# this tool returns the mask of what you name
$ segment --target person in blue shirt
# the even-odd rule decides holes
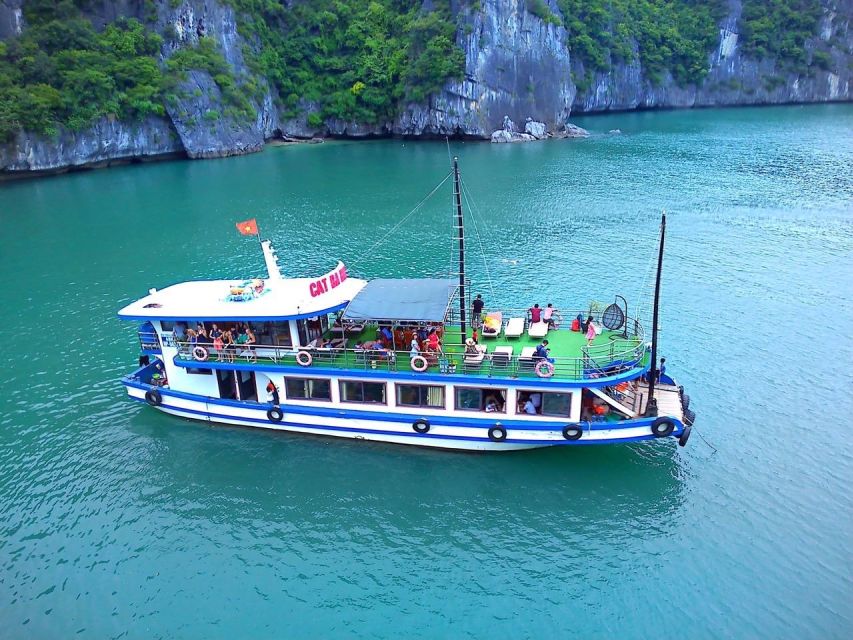
[[[533,356],[534,360],[538,361],[545,360],[549,362],[554,363],[554,359],[549,357],[548,341],[547,339],[542,341],[542,343],[537,346]]]

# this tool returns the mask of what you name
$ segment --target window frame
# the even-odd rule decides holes
[[[563,418],[570,419],[572,412],[572,397],[574,392],[570,390],[564,391],[546,391],[534,389],[516,389],[516,409],[515,414],[519,416]],[[545,404],[545,399],[546,395],[569,395],[568,411],[566,414],[548,413],[544,412]],[[528,395],[536,393],[542,395],[542,401],[539,412],[535,414],[528,414],[523,411],[523,406],[519,401],[519,395],[524,394]]]
[[[338,379],[338,385],[339,397],[341,403],[347,403],[363,405],[367,405],[388,406],[388,395],[387,382],[383,381],[379,382],[375,380],[345,379]],[[383,396],[384,400],[382,402],[374,401],[345,399],[343,384],[357,383],[362,385],[362,399],[364,396],[363,384],[373,384],[382,385],[383,391]]]
[[[321,402],[332,402],[332,393],[331,378],[305,377],[288,377],[284,379],[284,394],[286,399],[291,400]],[[304,397],[294,397],[290,396],[287,386],[289,381],[302,381],[303,384],[309,381],[323,381],[328,383],[329,397],[327,398],[316,398],[308,396]],[[307,393],[308,390],[306,384],[305,389]]]
[[[401,407],[410,408],[435,409],[442,410],[446,409],[447,403],[446,385],[431,385],[412,383],[395,383],[395,399],[397,406]],[[401,387],[415,387],[419,389],[419,398],[422,391],[428,392],[431,389],[440,389],[442,392],[442,400],[440,405],[420,404],[405,404],[400,401],[400,395]]]
[[[507,415],[508,397],[509,388],[491,388],[463,385],[454,385],[453,401],[454,403],[454,410],[482,413]],[[475,390],[480,392],[480,409],[475,409],[460,407],[458,401],[458,391],[463,389],[468,390]],[[483,405],[486,396],[485,392],[502,393],[504,400],[502,409],[494,412],[486,412]]]

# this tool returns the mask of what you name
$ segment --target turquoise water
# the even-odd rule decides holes
[[[125,400],[118,378],[135,364],[134,327],[115,318],[116,310],[152,287],[192,278],[254,276],[264,267],[256,242],[238,236],[232,223],[253,215],[278,248],[284,272],[293,276],[323,273],[340,257],[365,276],[439,274],[449,264],[449,191],[440,192],[375,250],[369,250],[447,173],[449,152],[444,144],[392,141],[275,147],[256,155],[216,161],[157,163],[0,185],[0,276],[7,293],[0,314],[3,382],[0,420],[0,636],[5,638],[480,637],[848,638],[853,634],[853,527],[851,414],[853,410],[853,105],[611,115],[577,121],[597,134],[586,140],[504,146],[454,143],[477,215],[469,216],[471,277],[488,302],[525,306],[535,301],[575,307],[623,293],[633,308],[648,312],[649,270],[660,209],[669,212],[660,346],[672,373],[687,387],[698,415],[695,434],[685,450],[669,442],[640,446],[472,455],[210,426],[166,416]],[[472,229],[477,220],[485,261]]]

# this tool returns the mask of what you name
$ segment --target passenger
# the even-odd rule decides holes
[[[466,340],[465,355],[471,355],[475,356],[479,355],[480,351],[474,339],[473,338],[469,338]]]
[[[533,356],[534,361],[538,362],[544,360],[545,360],[553,364],[555,360],[549,356],[550,351],[548,347],[549,342],[546,338],[537,346]]]
[[[441,352],[441,345],[438,334],[434,328],[431,329],[427,338],[427,347],[430,351],[437,352]]]
[[[528,397],[524,403],[523,410],[525,414],[533,415],[537,415],[537,410],[530,397]]]
[[[542,399],[542,393],[532,393],[529,398],[536,410],[536,413],[539,413],[541,409]]]
[[[200,344],[210,344],[210,339],[208,338],[208,334],[203,324],[200,321],[197,325],[196,331],[198,338],[197,342]]]
[[[530,318],[530,323],[537,323],[541,321],[541,315],[542,311],[538,303],[535,303],[528,311]]]
[[[552,303],[548,303],[546,308],[544,310],[542,316],[543,320],[547,323],[549,329],[555,328],[553,317],[554,309]]]
[[[484,306],[484,302],[481,295],[482,294],[478,294],[472,304],[472,327],[477,328],[479,327],[482,319],[482,314]]]
[[[196,346],[198,343],[198,335],[196,331],[188,328],[186,334],[187,342],[191,348]]]
[[[494,396],[490,396],[485,399],[484,405],[484,411],[489,413],[494,412],[498,412],[499,410],[497,403],[497,401]]]
[[[269,381],[266,387],[266,390],[273,407],[278,407],[280,403],[279,391],[275,384],[271,381]]]
[[[217,325],[213,323],[209,336],[212,341],[213,348],[217,353],[217,360],[221,361],[223,358],[224,345],[223,332],[219,330]]]
[[[388,345],[393,344],[393,335],[391,330],[388,326],[384,326],[380,329],[380,333],[384,342]]]
[[[591,345],[598,333],[594,324],[592,316],[589,316],[586,325],[586,332],[587,346]]]
[[[231,330],[227,330],[222,333],[223,350],[226,361],[230,362],[234,362],[235,358],[236,348]]]
[[[420,350],[417,338],[413,337],[411,341],[410,350],[410,359],[420,355]]]

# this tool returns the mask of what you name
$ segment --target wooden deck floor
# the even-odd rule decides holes
[[[655,398],[657,399],[659,415],[666,415],[671,416],[683,421],[683,413],[681,399],[678,388],[671,385],[656,385],[655,392]],[[638,393],[642,394],[643,401],[641,413],[645,411],[648,397],[648,385],[644,383],[638,383]]]

